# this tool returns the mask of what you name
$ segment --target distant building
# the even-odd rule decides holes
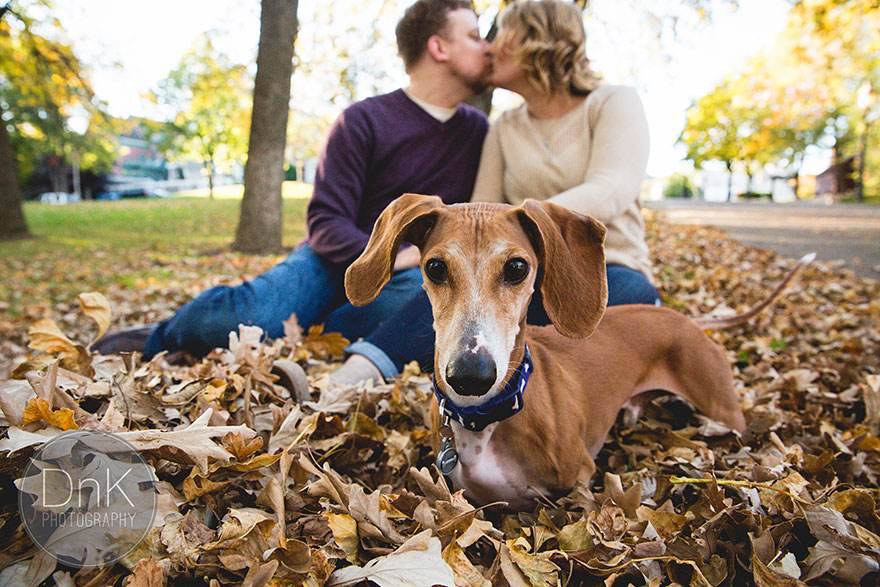
[[[151,138],[148,129],[149,121],[137,118],[129,118],[126,122],[127,129],[117,137],[119,142],[119,151],[111,172],[107,177],[107,190],[121,192],[146,188],[166,190],[170,192],[208,187],[208,179],[202,161],[171,162],[165,159],[159,150],[155,138]],[[214,185],[218,186],[242,181],[243,169],[242,165],[234,165],[229,173],[215,172]]]
[[[114,162],[111,174],[120,177],[147,178],[155,180],[163,180],[167,178],[167,169],[165,160],[156,147],[148,138],[145,128],[140,122],[130,120],[131,124],[130,130],[118,136],[119,148],[117,157]]]
[[[774,202],[790,202],[796,200],[793,187],[785,174],[777,172],[771,168],[755,174],[750,178],[747,174],[740,170],[735,170],[731,175],[721,163],[711,162],[696,174],[695,182],[699,189],[700,197],[707,201],[725,202],[728,198],[728,189],[732,192],[732,201],[739,201],[739,195],[746,192],[768,194]]]
[[[856,187],[856,183],[854,179],[855,165],[855,157],[850,157],[832,165],[816,176],[816,195],[837,195],[853,191]]]

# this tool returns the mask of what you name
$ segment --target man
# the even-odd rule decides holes
[[[234,287],[220,286],[205,291],[162,323],[108,335],[94,346],[101,353],[142,350],[147,359],[162,351],[184,351],[198,356],[228,344],[229,331],[237,331],[239,323],[259,325],[271,338],[283,335],[283,322],[293,313],[303,327],[324,322],[326,330],[339,332],[352,341],[366,336],[421,290],[418,250],[410,246],[398,255],[392,280],[375,302],[359,309],[346,302],[343,285],[344,271],[365,247],[376,218],[389,203],[405,192],[437,194],[448,204],[470,199],[488,123],[482,113],[461,102],[484,89],[490,64],[487,43],[479,34],[477,18],[469,2],[462,0],[418,0],[405,12],[396,29],[398,48],[410,79],[409,87],[353,104],[340,115],[330,132],[321,159],[307,216],[308,238],[281,263],[251,281]],[[333,377],[338,384],[395,375],[396,368],[378,347],[361,340],[346,349],[352,356]]]

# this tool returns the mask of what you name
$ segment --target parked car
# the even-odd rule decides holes
[[[170,192],[163,188],[154,187],[156,188],[148,188],[145,190],[147,197],[166,198],[170,196]]]
[[[40,203],[43,203],[57,205],[62,205],[81,201],[80,200],[80,196],[74,193],[60,192],[46,192],[39,195],[37,199]]]
[[[111,201],[119,200],[121,196],[118,192],[112,191],[99,192],[95,197],[96,200]]]
[[[152,198],[166,198],[171,194],[163,188],[151,187],[118,187],[113,190],[105,193],[109,196],[103,199]],[[110,197],[110,193],[117,197]]]

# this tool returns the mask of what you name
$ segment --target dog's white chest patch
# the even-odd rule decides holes
[[[497,425],[493,423],[480,432],[467,431],[456,422],[452,422],[456,447],[459,457],[459,464],[450,475],[456,487],[464,489],[467,496],[481,503],[487,503],[495,501],[505,501],[515,508],[530,506],[538,495],[543,492],[543,488],[530,486],[524,473],[515,460],[508,457],[490,442]]]

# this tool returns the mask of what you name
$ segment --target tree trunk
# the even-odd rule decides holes
[[[862,134],[860,151],[859,156],[859,161],[857,183],[856,200],[860,203],[864,202],[865,196],[865,174],[868,146],[868,141],[870,130],[870,123],[867,119],[867,111],[864,116],[865,120],[865,126]]]
[[[17,179],[15,157],[5,123],[3,121],[3,115],[2,106],[0,106],[0,240],[27,238],[31,236],[27,226],[23,211],[21,195]]]
[[[74,193],[82,199],[81,178],[81,172],[80,167],[78,162],[74,157],[74,161],[72,163],[72,193]]]
[[[732,201],[732,192],[733,176],[732,163],[727,161],[726,165],[728,172],[728,186],[727,201],[728,203]]]
[[[203,164],[207,167],[208,172],[209,190],[209,200],[213,200],[214,194],[214,182],[215,166],[213,160],[214,159],[210,159]]]
[[[234,249],[249,253],[270,253],[282,248],[282,185],[284,169],[284,158],[293,66],[293,53],[298,24],[297,17],[298,0],[261,0],[261,24],[247,160],[245,171],[245,185]]]
[[[66,169],[62,159],[57,156],[51,156],[49,159],[49,177],[53,192],[67,192],[67,186]]]

